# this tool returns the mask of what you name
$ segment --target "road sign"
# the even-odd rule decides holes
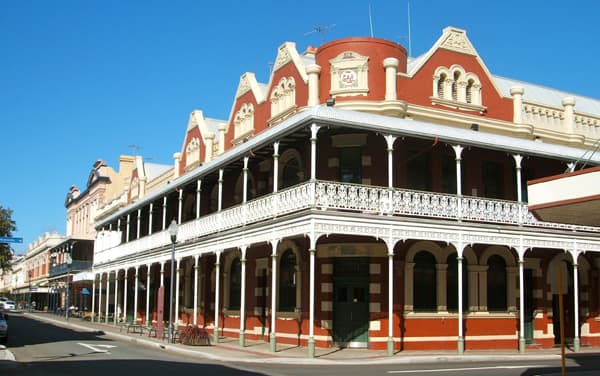
[[[0,237],[0,243],[21,243],[23,242],[23,238],[19,237]]]

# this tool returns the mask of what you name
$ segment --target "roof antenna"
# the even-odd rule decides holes
[[[370,35],[372,39],[374,36],[373,30],[372,15],[371,9],[371,5],[369,2],[369,15],[370,31]]]
[[[127,147],[131,149],[132,149],[134,155],[138,155],[141,148],[141,147],[135,144],[129,144]]]
[[[333,28],[337,25],[333,24],[332,24],[328,26],[318,25],[314,26],[312,30],[304,34],[306,36],[315,33],[319,33],[321,34],[322,44],[324,44],[325,40],[325,35],[327,31],[328,30]]]

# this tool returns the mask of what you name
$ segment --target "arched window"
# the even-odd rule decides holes
[[[487,283],[487,301],[488,311],[507,311],[507,281],[506,264],[503,258],[497,255],[493,255],[488,260]]]
[[[297,159],[293,158],[288,161],[283,168],[282,181],[282,188],[289,187],[299,183],[300,179],[298,175],[300,171],[300,165]]]
[[[237,257],[231,262],[230,273],[229,298],[229,309],[234,310],[239,310],[241,302],[241,264],[240,259],[241,258]]]
[[[458,311],[458,266],[457,253],[450,255],[447,260],[447,279],[446,283],[447,291],[447,307],[448,311]],[[463,306],[463,311],[468,310],[468,287],[467,283],[468,279],[466,259],[463,258],[462,263],[462,284]]]
[[[436,262],[435,258],[430,252],[424,251],[420,251],[414,256],[413,291],[413,309],[416,311],[437,311],[436,279]]]
[[[437,83],[437,90],[438,98],[443,99],[444,97],[444,87],[446,79],[446,74],[441,74]]]
[[[474,83],[475,83],[473,79],[469,79],[467,83],[466,90],[466,102],[469,103],[473,103],[473,87]]]
[[[289,249],[282,254],[280,261],[279,293],[279,311],[286,312],[293,312],[296,307],[296,258],[295,253]]]
[[[460,78],[460,73],[459,71],[455,71],[453,76],[452,87],[452,100],[457,101],[458,99],[458,82]]]

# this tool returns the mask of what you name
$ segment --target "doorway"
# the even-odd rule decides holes
[[[369,287],[369,258],[352,258],[336,258],[334,262],[333,326],[333,339],[334,345],[341,347],[347,347],[364,348],[368,347],[369,311],[369,303],[368,299]]]

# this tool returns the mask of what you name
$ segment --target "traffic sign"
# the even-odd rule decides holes
[[[0,243],[21,243],[23,242],[23,238],[19,237],[0,237]]]

